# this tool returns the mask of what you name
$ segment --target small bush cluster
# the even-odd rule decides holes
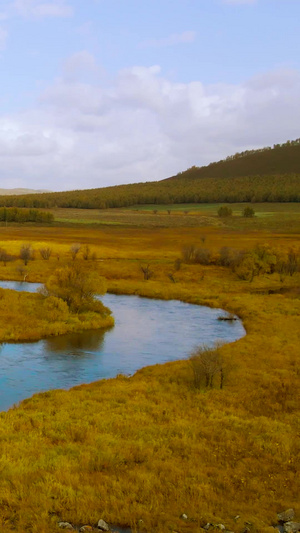
[[[243,217],[247,218],[251,218],[254,217],[255,213],[254,209],[252,207],[248,206],[244,208],[243,213]]]
[[[198,247],[194,245],[188,245],[190,246],[185,246],[182,250],[182,254],[184,262],[189,263],[195,263],[207,265],[211,263],[211,252],[207,248],[199,247]]]
[[[232,215],[232,209],[227,206],[221,206],[218,210],[218,216],[222,218],[227,217],[233,216]]]
[[[189,359],[193,374],[193,381],[195,388],[199,389],[203,387],[208,388],[213,388],[215,377],[219,377],[219,388],[222,389],[224,384],[224,379],[226,372],[226,367],[224,358],[220,351],[220,346],[215,346],[212,348],[205,346],[196,349],[192,354]]]
[[[182,258],[185,263],[190,263],[206,265],[216,265],[231,268],[232,271],[236,273],[239,279],[253,281],[254,277],[266,274],[278,274],[281,282],[287,275],[291,276],[300,271],[300,250],[292,248],[284,252],[273,248],[266,244],[258,244],[251,250],[239,250],[229,247],[222,247],[217,254],[213,256],[209,249],[192,245],[185,246],[182,250]]]

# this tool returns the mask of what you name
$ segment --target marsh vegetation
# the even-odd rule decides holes
[[[293,507],[299,515],[299,407],[300,277],[298,265],[300,224],[299,204],[267,207],[256,204],[254,217],[233,216],[221,220],[217,215],[217,206],[199,207],[203,214],[162,213],[134,212],[130,210],[104,212],[106,224],[84,224],[101,215],[89,211],[90,220],[84,210],[65,214],[65,225],[44,227],[14,225],[1,228],[0,247],[16,260],[0,263],[0,278],[5,279],[22,279],[16,268],[24,265],[19,253],[22,244],[31,243],[33,258],[27,264],[27,280],[45,283],[58,270],[78,265],[104,278],[109,292],[142,295],[154,298],[173,299],[225,309],[243,319],[247,336],[234,343],[218,347],[218,361],[229,365],[224,387],[220,388],[221,371],[217,369],[210,387],[202,377],[198,388],[190,361],[184,360],[143,368],[130,378],[121,375],[114,379],[79,386],[69,391],[56,390],[34,396],[0,416],[2,482],[0,492],[0,512],[2,530],[55,532],[60,519],[76,524],[96,523],[101,515],[107,522],[131,526],[135,531],[141,518],[146,530],[161,533],[165,530],[198,533],[206,522],[225,523],[228,530],[239,531],[247,526],[251,531],[267,533],[278,512]],[[79,325],[82,315],[70,309],[68,319],[55,324],[47,319],[43,295],[17,294],[2,290],[0,338],[39,338],[52,328],[54,334],[62,332],[67,324]],[[231,250],[248,258],[244,268],[254,261],[258,263],[259,274],[243,277],[231,261]],[[190,246],[207,250],[205,263],[184,259],[182,250]],[[81,247],[73,261],[70,247],[79,242]],[[147,266],[154,275],[146,281],[141,267]],[[38,251],[45,248],[52,250],[46,261]],[[90,322],[91,312],[83,310],[83,314]],[[189,218],[197,219],[199,224],[189,225]],[[70,215],[77,220],[76,224],[67,222]],[[89,258],[83,256],[86,245],[89,249]],[[185,512],[189,520],[180,519]],[[286,264],[293,272],[286,271]]]

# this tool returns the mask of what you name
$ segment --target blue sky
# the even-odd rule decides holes
[[[162,179],[194,165],[204,165],[239,151],[270,145],[299,137],[300,113],[300,0],[75,0],[0,0],[0,188],[22,187],[61,190],[88,188],[124,183]]]

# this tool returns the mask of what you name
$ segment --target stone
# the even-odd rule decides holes
[[[284,533],[284,529],[282,524],[277,524],[274,529],[276,530],[276,533],[277,533],[278,530],[279,532],[280,533]]]
[[[186,520],[188,519],[188,517],[184,512],[180,517],[181,519]]]
[[[294,513],[294,509],[290,508],[292,509],[289,509],[277,514],[277,518],[279,522],[289,522],[293,520],[295,512]]]
[[[86,525],[82,526],[79,530],[79,532],[92,531],[93,531],[93,527],[89,525]]]
[[[284,526],[284,532],[287,533],[298,533],[296,532],[300,531],[300,523],[289,521],[290,522],[285,522],[283,528]]]
[[[60,528],[70,530],[74,530],[74,528],[70,523],[66,522],[59,522],[58,524],[58,528],[59,526]]]
[[[110,531],[110,529],[107,523],[102,519],[100,519],[97,526],[100,530],[105,531]]]
[[[223,531],[227,528],[222,524],[220,523],[221,524],[217,524],[215,527]]]
[[[207,531],[208,531],[210,527],[213,527],[213,525],[209,523],[208,523],[202,528]]]

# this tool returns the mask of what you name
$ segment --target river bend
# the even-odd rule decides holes
[[[233,342],[246,334],[241,321],[218,321],[217,318],[225,311],[185,303],[175,300],[166,301],[123,295],[106,294],[101,300],[112,310],[115,320],[115,327],[109,330],[92,330],[48,338],[36,342],[16,343],[3,343],[0,347],[0,410],[4,410],[37,392],[58,388],[68,388],[83,383],[87,383],[101,379],[114,377],[120,373],[131,375],[141,367],[186,358],[194,348],[200,345],[211,345],[216,341]],[[12,282],[0,282],[0,287],[33,292],[38,289],[38,284]]]

